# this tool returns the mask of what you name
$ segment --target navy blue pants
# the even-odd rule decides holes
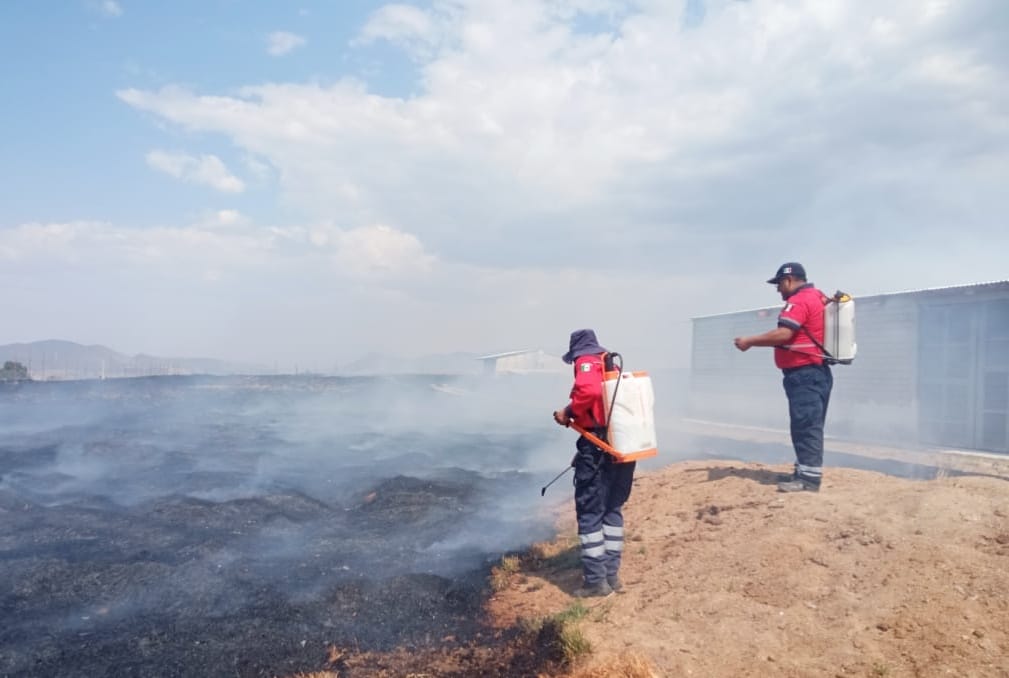
[[[824,424],[833,383],[832,373],[828,365],[816,366],[812,365],[784,370],[783,384],[789,404],[790,426],[791,437],[796,457],[795,472],[797,477],[809,483],[819,486],[822,479]]]
[[[582,436],[576,442],[577,451],[574,466],[575,505],[585,585],[594,585],[616,576],[620,566],[624,542],[622,507],[630,496],[635,466],[635,462],[615,463],[614,459]]]

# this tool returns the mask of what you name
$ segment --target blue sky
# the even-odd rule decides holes
[[[339,2],[269,3],[229,1],[159,3],[72,0],[66,3],[8,2],[2,9],[3,77],[11,104],[0,110],[11,161],[4,191],[4,222],[90,218],[124,220],[138,226],[166,223],[166,203],[194,212],[206,208],[207,195],[180,184],[175,186],[145,168],[145,148],[150,145],[193,146],[232,161],[242,153],[225,139],[209,135],[192,141],[125,106],[115,93],[127,87],[158,88],[179,83],[200,91],[226,91],[244,84],[287,80],[329,82],[347,76],[367,76],[375,91],[398,96],[409,94],[415,73],[409,61],[382,45],[348,46],[377,3],[348,0]],[[268,53],[269,36],[280,31],[314,39],[278,57]],[[264,216],[272,216],[277,203],[266,196],[245,194],[239,200]],[[57,185],[61,195],[57,201],[51,192]]]
[[[124,352],[217,357],[324,368],[342,357],[378,351],[407,355],[463,350],[487,352],[534,346],[561,353],[569,330],[594,325],[603,339],[655,366],[687,364],[690,317],[777,303],[764,281],[782,260],[803,260],[815,283],[863,294],[1006,278],[1009,162],[1009,5],[999,0],[854,0],[434,0],[425,3],[72,0],[60,3],[15,1],[0,5],[3,92],[0,200],[0,275],[5,315],[20,321],[0,327],[0,343],[53,338],[103,344]]]

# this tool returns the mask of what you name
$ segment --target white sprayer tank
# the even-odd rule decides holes
[[[629,461],[651,457],[657,455],[657,447],[654,414],[654,394],[651,380],[647,372],[638,371],[634,372],[607,372],[604,377],[605,393],[609,443],[623,461]],[[616,399],[614,403],[614,391],[616,391]]]
[[[827,301],[825,308],[824,347],[829,354],[842,364],[852,363],[856,355],[857,347],[855,339],[855,303],[851,296],[838,291],[832,298]]]

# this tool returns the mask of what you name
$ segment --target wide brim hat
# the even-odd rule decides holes
[[[571,333],[569,343],[569,351],[562,356],[562,360],[568,364],[572,364],[579,356],[597,354],[608,352],[600,345],[593,330],[589,329],[580,329]]]

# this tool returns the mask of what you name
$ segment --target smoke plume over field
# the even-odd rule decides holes
[[[446,636],[464,638],[480,631],[474,620],[488,566],[506,552],[551,534],[547,501],[568,498],[571,489],[561,482],[544,501],[538,489],[569,461],[571,434],[551,425],[549,412],[564,400],[566,376],[514,380],[466,381],[419,377],[371,378],[173,378],[34,384],[4,389],[0,400],[0,675],[267,675],[317,666],[321,650],[332,642],[367,649],[434,642]]]

